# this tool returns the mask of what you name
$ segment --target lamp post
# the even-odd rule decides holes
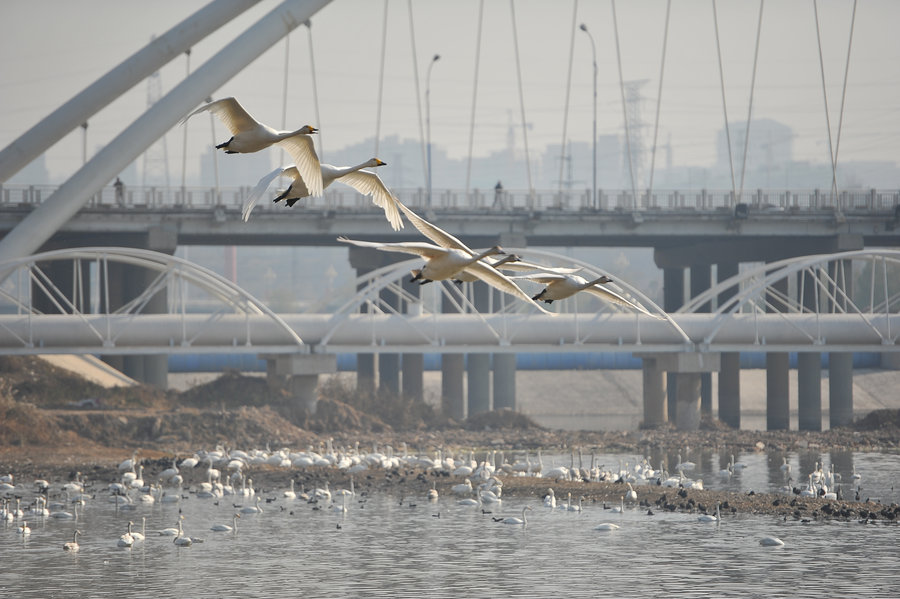
[[[440,59],[440,55],[435,54],[428,68],[426,80],[426,126],[427,148],[427,204],[430,209],[432,203],[432,170],[431,147],[430,112],[430,81],[433,64]]]
[[[592,194],[591,203],[594,208],[598,208],[597,187],[597,89],[597,80],[598,70],[596,58],[596,49],[593,37],[587,27],[583,22],[579,28],[586,33],[590,40],[592,48],[593,64],[593,120],[592,143],[593,152],[592,159]]]

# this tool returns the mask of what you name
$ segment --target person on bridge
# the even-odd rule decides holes
[[[113,185],[115,192],[115,200],[117,205],[121,207],[125,205],[125,185],[118,176]]]
[[[492,208],[497,208],[504,209],[503,196],[503,187],[499,179],[494,188],[495,192],[494,200]]]

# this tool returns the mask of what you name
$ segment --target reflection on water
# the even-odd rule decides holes
[[[156,504],[125,513],[99,495],[85,506],[77,521],[34,520],[30,539],[17,538],[14,524],[0,525],[0,595],[17,597],[154,595],[163,596],[296,596],[477,597],[594,596],[632,592],[652,596],[795,596],[813,581],[821,596],[896,597],[896,526],[850,522],[803,523],[770,517],[727,514],[720,525],[699,523],[695,515],[659,512],[649,517],[646,509],[626,508],[625,514],[614,514],[597,504],[586,504],[582,513],[544,509],[538,499],[507,498],[484,514],[480,508],[460,506],[448,495],[431,504],[423,497],[401,499],[390,495],[351,498],[345,515],[328,506],[283,500],[280,489],[261,490],[263,514],[242,514],[235,533],[211,532],[213,523],[232,523],[233,503],[247,498],[200,499],[191,494],[178,504]],[[897,455],[843,452],[790,454],[772,453],[735,454],[734,462],[747,466],[728,478],[717,475],[732,462],[730,452],[682,452],[681,460],[695,462],[690,478],[702,478],[707,488],[766,491],[784,485],[784,457],[796,481],[818,464],[835,470],[849,487],[854,466],[864,491],[880,494],[882,502],[900,501],[893,488],[900,461]],[[204,540],[182,549],[154,531],[175,525],[181,512],[186,533]],[[140,530],[142,517],[146,519],[147,539],[128,550],[115,547],[130,518]],[[632,466],[641,455],[599,454],[592,457],[608,469]],[[520,516],[523,505],[532,506],[526,527],[503,525],[492,518]],[[79,554],[66,554],[61,548],[76,527],[83,532]],[[660,452],[648,456],[653,466],[676,464],[679,452]],[[545,469],[579,460],[571,455],[544,456]],[[761,547],[758,539],[771,535],[785,540],[784,548]],[[604,521],[621,526],[611,533],[593,530]]]

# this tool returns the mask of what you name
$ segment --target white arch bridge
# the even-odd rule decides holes
[[[409,285],[407,272],[420,261],[410,260],[377,269],[357,279],[352,292],[325,299],[305,313],[278,314],[225,278],[182,259],[146,250],[108,247],[57,250],[0,263],[0,354],[66,353],[158,358],[169,354],[246,353],[265,355],[270,359],[270,373],[286,376],[296,394],[312,399],[317,374],[334,371],[336,353],[381,354],[380,374],[399,387],[401,353],[404,393],[421,389],[422,354],[444,353],[444,378],[462,378],[462,354],[469,354],[469,413],[490,408],[490,354],[494,354],[494,408],[514,405],[515,353],[626,352],[643,357],[645,425],[674,418],[682,429],[699,424],[700,373],[719,371],[719,417],[739,426],[740,412],[737,357],[741,351],[766,352],[770,374],[769,428],[786,428],[788,352],[798,352],[800,426],[821,427],[820,353],[830,353],[831,382],[849,386],[850,392],[831,389],[832,422],[852,415],[852,352],[898,352],[900,289],[894,274],[900,272],[900,250],[868,250],[793,258],[747,270],[714,286],[675,313],[667,314],[638,290],[619,280],[609,286],[645,306],[655,317],[623,311],[587,295],[552,304],[557,313],[550,317],[521,302],[471,284]],[[572,258],[544,251],[512,249],[548,265],[572,265]],[[462,386],[443,381],[451,412],[463,412]],[[667,403],[664,372],[677,376],[676,391]],[[610,273],[576,260],[586,278]],[[205,314],[191,312],[198,299],[217,308]],[[486,386],[486,400],[472,397],[479,386]],[[834,404],[849,393],[843,408]]]

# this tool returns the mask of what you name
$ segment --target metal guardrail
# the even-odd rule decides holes
[[[575,191],[542,190],[533,192],[526,190],[477,190],[448,189],[434,190],[431,204],[424,188],[409,189],[398,188],[393,190],[400,201],[413,208],[447,211],[488,210],[558,211],[565,212],[588,211],[732,211],[740,203],[757,212],[795,212],[838,211],[844,213],[894,212],[900,205],[900,190],[859,189],[842,191],[836,196],[830,192],[816,189],[760,189],[744,192],[737,196],[731,190],[658,190],[640,195],[637,202],[631,190],[598,190],[597,206],[592,205],[590,189]],[[252,187],[190,187],[126,186],[121,195],[110,185],[94,195],[85,206],[89,209],[124,207],[151,210],[203,209],[219,207],[240,209]],[[23,207],[39,204],[57,190],[57,185],[0,184],[0,209],[8,207]],[[306,198],[303,203],[305,209],[332,210],[338,208],[366,209],[372,206],[368,199],[349,189],[331,188],[320,198]],[[260,202],[254,210],[264,211],[272,208],[271,202]]]

